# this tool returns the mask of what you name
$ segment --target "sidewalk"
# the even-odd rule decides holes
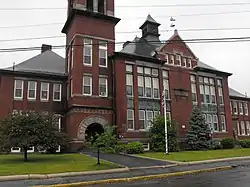
[[[0,187],[25,187],[39,185],[48,185],[61,184],[72,183],[88,181],[92,181],[108,179],[126,178],[140,176],[146,176],[150,175],[171,173],[180,172],[186,171],[203,169],[219,167],[228,166],[250,166],[250,160],[242,160],[240,161],[231,161],[227,162],[211,163],[196,165],[191,165],[179,166],[167,168],[159,168],[147,169],[135,170],[119,173],[99,174],[74,177],[57,178],[53,179],[39,180],[21,181],[5,182],[0,182]]]

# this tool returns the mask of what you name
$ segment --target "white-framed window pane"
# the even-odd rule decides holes
[[[227,131],[226,126],[226,122],[225,115],[221,115],[221,128],[222,132],[226,132]]]
[[[187,67],[191,68],[189,67],[193,66],[191,64],[191,59],[187,59]]]
[[[37,82],[33,81],[28,81],[28,99],[36,99],[36,94]]]
[[[191,82],[196,82],[196,78],[195,75],[190,75],[190,78]]]
[[[205,103],[210,103],[210,91],[209,86],[205,85]]]
[[[100,66],[107,67],[107,42],[103,41],[100,41],[99,44],[99,58],[100,58],[99,60]]]
[[[241,101],[239,104],[239,111],[240,115],[243,115],[243,103]]]
[[[204,77],[204,83],[207,84],[209,83],[209,78],[205,77]]]
[[[154,76],[158,76],[159,74],[159,73],[158,69],[152,69],[152,75]]]
[[[148,97],[152,97],[152,86],[151,77],[145,77],[145,96]]]
[[[145,111],[143,110],[139,110],[139,119],[140,125],[140,129],[145,129]]]
[[[210,86],[211,99],[211,103],[215,104],[216,102],[216,98],[215,87],[214,86]]]
[[[241,134],[240,128],[241,130],[240,125],[239,121],[237,121],[237,122],[237,129],[238,135],[242,135]]]
[[[180,55],[176,55],[176,63],[179,67],[181,64],[181,56]]]
[[[127,95],[132,96],[133,96],[133,75],[129,74],[127,74],[126,77],[126,89]]]
[[[133,71],[133,66],[131,65],[126,65],[126,72],[128,72],[132,73]]]
[[[194,83],[191,84],[192,96],[192,100],[193,102],[197,102],[197,97],[196,88],[196,84]]]
[[[143,71],[143,67],[137,67],[137,73],[141,74],[145,73]]]
[[[154,111],[154,118],[155,118],[160,115],[160,111]]]
[[[92,40],[90,39],[84,39],[84,64],[89,65],[93,64],[92,63]]]
[[[127,128],[130,130],[134,130],[134,110],[132,110],[128,109],[127,112]]]
[[[92,77],[88,76],[84,76],[83,79],[83,95],[92,95]]]
[[[186,57],[185,59],[184,57],[182,61],[183,61],[183,66],[186,67],[187,61]]]
[[[143,97],[144,95],[144,77],[142,76],[138,76],[138,96],[139,96]]]
[[[233,106],[234,114],[238,114],[238,111],[237,102],[233,102]]]
[[[168,78],[168,71],[164,70],[162,70],[163,78]]]
[[[107,78],[99,78],[99,95],[103,97],[107,97],[108,93],[108,92],[107,89],[108,91]]]
[[[42,82],[41,85],[41,91],[40,96],[41,100],[49,100],[49,83],[46,83]]]
[[[213,115],[213,129],[216,133],[217,132],[219,131],[218,120],[218,116],[217,115]]]
[[[245,125],[244,121],[241,121],[241,135],[246,135],[245,129]]]
[[[209,78],[209,84],[214,85],[214,79],[213,78]]]
[[[14,91],[14,98],[22,99],[23,97],[23,82],[24,84],[23,80],[15,80]]]
[[[174,56],[172,55],[170,55],[170,60],[169,64],[174,64]]]
[[[213,130],[212,121],[213,121],[212,116],[213,115],[209,114],[207,115],[206,116],[206,121],[210,129]]]
[[[150,129],[151,128],[153,119],[153,111],[146,111],[147,125],[147,127],[145,128]]]
[[[248,115],[248,103],[244,103],[244,113],[247,117]]]
[[[151,69],[150,68],[146,68],[144,69],[145,73],[145,74],[150,75],[151,75]]]
[[[217,81],[218,86],[222,86],[222,81],[223,80],[219,79]]]
[[[159,98],[160,97],[159,94],[159,79],[157,78],[153,78],[153,86],[154,98]]]
[[[61,95],[62,85],[60,84],[54,84],[53,87],[53,100],[56,101],[61,101]]]
[[[250,133],[250,125],[249,121],[246,121],[246,133],[249,137]]]
[[[170,95],[169,86],[169,81],[165,79],[164,78],[163,83],[165,94],[166,99],[170,99]]]
[[[218,88],[219,96],[219,101],[222,106],[224,103],[223,91],[221,87]]]

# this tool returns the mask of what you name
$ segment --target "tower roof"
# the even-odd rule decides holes
[[[156,21],[155,22],[155,18],[154,20],[150,14],[149,13],[145,21],[141,27],[139,28],[141,29],[148,23],[154,24],[155,25],[160,26],[161,24]]]

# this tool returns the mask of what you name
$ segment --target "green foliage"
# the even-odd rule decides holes
[[[104,129],[104,133],[103,133],[99,135],[98,133],[96,140],[92,142],[92,147],[96,148],[100,148],[103,151],[109,153],[115,153],[116,149],[115,150],[117,143],[116,128],[113,126],[109,126]]]
[[[44,150],[50,150],[57,149],[59,145],[64,148],[67,144],[66,134],[62,132],[59,132],[58,127],[57,120],[55,116],[45,115],[41,112],[23,112],[19,113],[13,114],[7,117],[7,118],[0,122],[0,137],[3,137],[3,141],[1,143],[4,148],[10,150],[11,147],[20,147],[24,152],[24,160],[27,161],[27,149],[34,146],[39,147]]]
[[[239,143],[239,145],[243,148],[250,148],[250,140],[240,140]]]
[[[138,142],[132,142],[128,143],[125,147],[127,155],[128,154],[139,154],[144,152],[144,148],[142,143]]]
[[[163,116],[158,116],[153,120],[152,125],[152,126],[149,131],[149,136],[151,140],[151,141],[150,145],[152,150],[156,152],[164,152],[165,150],[166,145],[165,140],[165,120]],[[179,150],[178,145],[177,136],[177,132],[175,123],[167,119],[168,133],[168,146],[169,152],[176,152]]]
[[[230,138],[226,138],[221,141],[221,146],[222,144],[223,149],[233,149],[235,147],[235,143],[234,139]]]
[[[211,140],[210,143],[210,149],[213,150],[218,150],[223,148],[220,142],[221,141]]]
[[[117,153],[126,153],[126,148],[127,144],[122,143],[118,143],[115,147],[116,154]]]
[[[211,131],[205,121],[205,119],[200,111],[198,107],[194,107],[192,112],[189,124],[190,128],[189,132],[188,132],[186,137],[187,139],[188,149],[191,150],[205,150],[209,149],[210,145],[210,141],[211,139],[210,135]]]

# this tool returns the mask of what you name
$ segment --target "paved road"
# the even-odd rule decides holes
[[[131,168],[137,167],[141,167],[158,166],[165,165],[169,165],[172,164],[168,162],[155,160],[143,158],[137,158],[125,155],[117,154],[110,154],[100,153],[100,158],[120,165]],[[97,157],[97,152],[95,151],[83,151],[83,153],[88,155],[90,156]]]
[[[249,187],[250,185],[250,168],[248,167],[241,167],[239,168],[227,171],[216,172],[210,173],[204,173],[197,175],[186,176],[161,180],[145,181],[140,181],[128,183],[112,184],[104,185],[88,186],[91,187],[118,187],[116,186],[123,187]]]

